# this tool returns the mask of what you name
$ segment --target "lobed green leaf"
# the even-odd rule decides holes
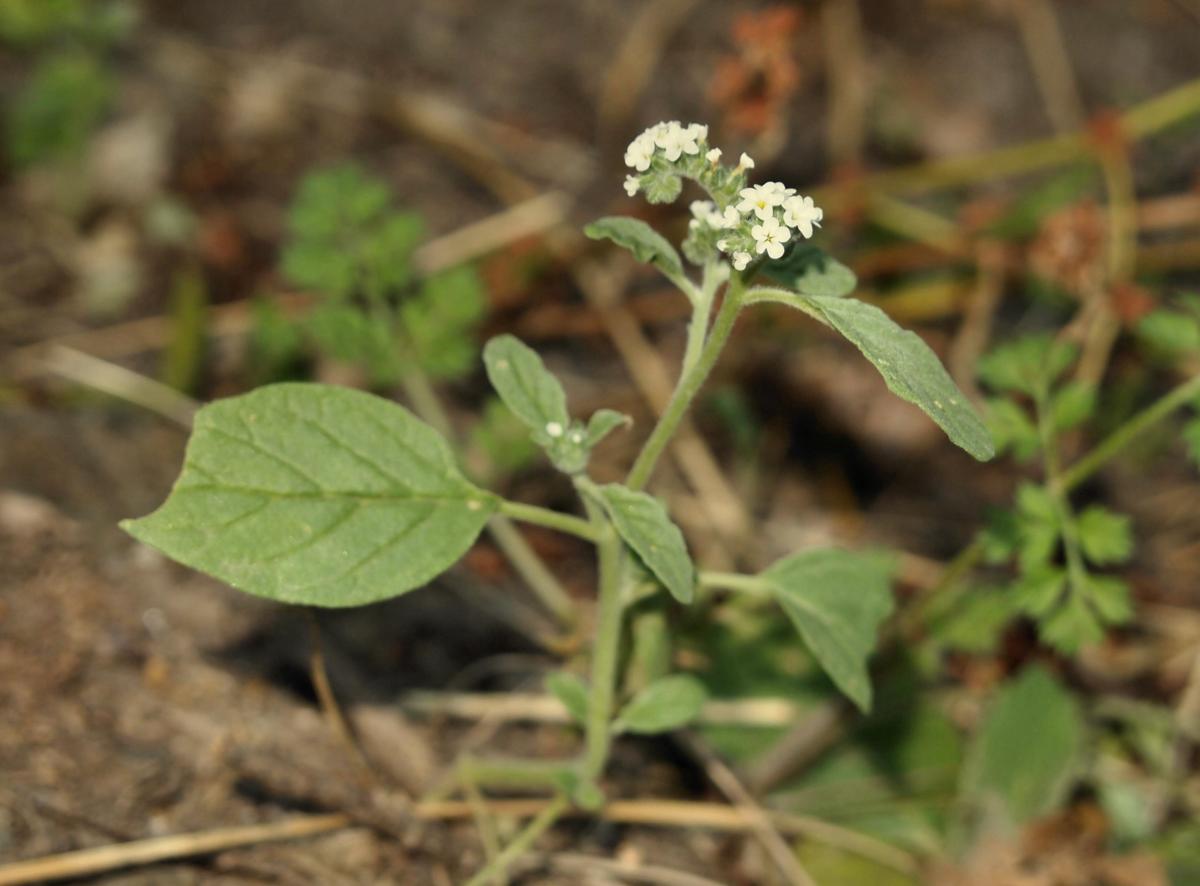
[[[248,593],[286,602],[331,607],[362,605],[392,597],[423,585],[448,568],[466,552],[498,505],[498,499],[464,479],[445,440],[399,405],[363,392],[324,385],[284,383],[207,405],[197,413],[182,472],[166,502],[149,516],[120,524],[134,537],[186,565],[204,571]]]

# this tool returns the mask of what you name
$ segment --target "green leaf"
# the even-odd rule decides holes
[[[893,600],[890,588],[891,563],[884,557],[829,549],[802,552],[778,561],[761,574],[771,592],[794,624],[811,652],[839,689],[865,711],[870,710],[872,695],[867,662],[875,646],[878,627],[892,612]]]
[[[1126,562],[1132,554],[1133,544],[1129,517],[1115,513],[1101,506],[1090,506],[1081,513],[1077,520],[1077,531],[1084,554],[1092,562],[1098,565],[1103,565]]]
[[[1025,461],[1033,457],[1040,448],[1040,438],[1036,427],[1023,407],[1011,399],[1005,398],[994,398],[987,401],[986,416],[987,423],[998,453],[1010,449],[1018,460]]]
[[[1093,385],[1082,382],[1073,381],[1065,384],[1053,394],[1051,402],[1051,412],[1055,429],[1061,432],[1075,427],[1087,419],[1094,413],[1096,402],[1096,391]]]
[[[942,618],[932,618],[931,633],[943,648],[979,655],[993,653],[1005,628],[1014,615],[1012,601],[1008,595],[995,589],[983,588],[973,588],[966,592],[965,598],[960,601],[948,597],[945,606],[949,611]]]
[[[1042,566],[1021,577],[1013,587],[1015,605],[1031,616],[1039,618],[1044,617],[1058,606],[1066,583],[1066,575],[1063,569],[1053,566]]]
[[[1034,397],[1040,396],[1074,360],[1077,352],[1075,346],[1069,343],[1056,341],[1048,334],[1040,333],[1026,336],[998,347],[978,361],[978,376],[991,388],[1000,392],[1019,392]]]
[[[646,493],[632,490],[620,484],[608,484],[597,488],[618,533],[676,600],[685,604],[690,603],[694,597],[695,571],[681,531],[671,520],[662,502]]]
[[[641,734],[654,734],[673,730],[685,726],[698,716],[707,698],[707,691],[700,681],[690,675],[671,675],[655,681],[636,694],[622,710],[614,726],[614,731]]]
[[[852,292],[857,286],[857,278],[853,271],[817,247],[807,243],[796,243],[781,259],[764,264],[760,270],[762,275],[804,295],[835,298],[844,296]]]
[[[393,597],[429,582],[464,555],[498,505],[497,498],[464,480],[444,439],[399,405],[366,393],[324,385],[284,383],[207,405],[197,413],[182,472],[165,504],[149,516],[120,524],[130,534],[182,563],[208,573],[248,593],[286,602],[333,607],[360,605]]]
[[[1174,361],[1191,353],[1200,352],[1200,319],[1185,313],[1164,309],[1158,309],[1141,318],[1136,328],[1138,339],[1156,356],[1168,361]]]
[[[1085,579],[1086,595],[1091,606],[1105,623],[1114,625],[1127,623],[1133,615],[1128,585],[1122,580],[1113,576],[1102,576],[1089,574]]]
[[[1010,825],[1020,825],[1056,810],[1063,803],[1076,772],[1083,746],[1084,725],[1076,700],[1049,674],[1037,665],[1026,668],[1016,680],[1003,687],[990,705],[979,733],[975,736],[964,771],[964,795],[982,811],[998,816]]]
[[[632,419],[627,415],[611,409],[600,409],[592,415],[588,422],[586,430],[586,448],[591,449],[599,443],[610,433],[619,428],[632,426]]]
[[[508,408],[529,427],[539,445],[548,446],[555,440],[563,437],[570,424],[565,392],[556,378],[546,369],[540,355],[513,336],[505,334],[491,339],[484,348],[483,356],[489,380]]]
[[[545,682],[546,689],[560,701],[572,719],[581,726],[586,723],[589,704],[589,692],[587,686],[582,679],[575,675],[567,672],[560,671],[549,674]]]
[[[1066,655],[1073,655],[1083,648],[1100,642],[1104,637],[1104,629],[1093,610],[1087,603],[1083,593],[1074,592],[1069,594],[1064,602],[1039,623],[1039,635],[1044,642]]]
[[[1187,447],[1188,453],[1194,463],[1200,466],[1200,418],[1194,418],[1185,424],[1182,432]]]
[[[439,273],[426,280],[418,293],[405,299],[399,306],[399,316],[408,340],[422,369],[435,379],[453,379],[462,377],[475,368],[478,356],[478,348],[473,330],[485,311],[485,297],[478,277],[470,267],[460,266]]]
[[[979,460],[988,460],[996,454],[992,439],[986,426],[951,379],[938,359],[919,336],[898,326],[879,308],[854,299],[797,295],[779,290],[755,289],[748,293],[748,303],[759,301],[776,301],[799,308],[825,322],[851,341],[880,372],[892,392],[922,409],[943,429],[951,441]]]
[[[677,282],[685,278],[681,260],[677,252],[669,242],[646,223],[631,217],[612,216],[599,219],[586,226],[583,232],[592,239],[608,239],[631,252],[638,261],[655,265],[671,280]]]

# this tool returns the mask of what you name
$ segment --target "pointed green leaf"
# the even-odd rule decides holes
[[[794,624],[811,652],[836,685],[863,711],[870,710],[872,695],[867,662],[875,646],[878,627],[894,608],[890,582],[891,565],[886,557],[829,549],[803,552],[778,561],[761,574],[772,593]]]
[[[707,692],[703,684],[695,678],[687,675],[672,675],[653,682],[634,696],[621,712],[614,726],[615,731],[642,734],[654,734],[676,729],[688,724],[698,716],[707,698]]]
[[[1055,679],[1039,666],[1031,666],[998,692],[972,745],[964,772],[964,794],[984,812],[999,816],[1010,825],[1019,825],[1056,810],[1065,799],[1079,761],[1084,739],[1084,725],[1076,701]]]
[[[1096,401],[1096,392],[1094,386],[1083,382],[1073,381],[1065,384],[1054,393],[1051,402],[1051,410],[1055,429],[1061,432],[1068,430],[1080,424],[1094,413]]]
[[[618,533],[677,601],[690,604],[694,596],[695,573],[682,533],[671,520],[662,502],[646,493],[635,491],[619,484],[609,484],[598,488],[600,495]]]
[[[685,278],[681,260],[673,246],[650,226],[638,219],[620,216],[611,216],[599,219],[584,227],[585,234],[592,239],[608,239],[631,252],[638,261],[653,264],[671,280],[678,281]]]
[[[395,403],[362,392],[324,385],[284,383],[207,405],[197,413],[182,472],[166,502],[150,516],[120,524],[130,534],[182,563],[208,573],[248,593],[286,602],[333,607],[359,605],[389,598],[427,583],[465,554],[498,504],[497,498],[464,480],[444,439]]]
[[[490,340],[485,347],[483,355],[489,380],[506,405],[530,428],[536,441],[545,446],[564,435],[570,423],[565,393],[559,381],[546,369],[540,355],[512,335],[501,335]]]
[[[588,449],[593,448],[615,429],[632,426],[632,419],[627,415],[611,409],[600,409],[592,415],[588,422],[586,430],[586,445]]]
[[[919,336],[898,326],[879,308],[852,298],[800,295],[782,290],[757,288],[747,292],[747,303],[770,301],[786,304],[806,312],[835,329],[856,346],[879,371],[892,392],[920,408],[936,422],[953,442],[978,460],[985,461],[995,456],[993,441],[986,426],[962,393],[956,386],[936,356]]]
[[[852,292],[857,287],[857,278],[853,271],[817,247],[807,243],[797,243],[780,260],[766,263],[760,269],[762,275],[804,295],[827,297],[842,297]]]
[[[546,689],[560,701],[572,719],[580,725],[586,723],[587,718],[589,695],[587,686],[582,679],[575,675],[561,670],[550,674],[545,681]]]

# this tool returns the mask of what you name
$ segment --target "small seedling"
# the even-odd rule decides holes
[[[588,677],[558,674],[549,687],[584,728],[584,748],[577,760],[459,767],[464,781],[541,780],[557,799],[469,882],[485,883],[504,869],[572,804],[592,810],[604,801],[603,780],[612,741],[622,733],[660,733],[689,723],[702,711],[704,688],[689,675],[662,675],[628,694],[620,669],[629,610],[659,586],[679,605],[689,605],[701,590],[756,595],[778,603],[831,680],[864,711],[872,705],[868,663],[880,624],[893,607],[886,561],[839,550],[807,550],[786,557],[756,575],[697,573],[682,533],[661,501],[644,491],[660,458],[726,345],[740,312],[754,305],[781,304],[808,314],[846,337],[875,365],[893,392],[921,408],[961,447],[980,460],[993,456],[991,434],[920,337],[901,329],[877,308],[847,296],[856,284],[852,272],[806,242],[823,219],[820,207],[779,182],[749,186],[750,157],[728,166],[707,140],[707,126],[662,123],[637,136],[627,151],[626,191],[659,203],[675,201],[688,180],[707,194],[691,204],[692,221],[681,251],[701,272],[695,279],[672,244],[637,218],[604,218],[586,227],[588,236],[612,241],[662,272],[690,301],[692,316],[676,391],[622,483],[597,484],[587,473],[591,452],[607,435],[627,428],[628,417],[604,408],[585,418],[572,413],[565,390],[534,351],[509,334],[492,339],[482,353],[489,380],[551,464],[571,478],[583,516],[505,499],[464,477],[446,435],[398,404],[367,393],[319,384],[281,383],[212,404],[198,412],[181,474],[165,504],[149,516],[121,524],[136,538],[245,592],[285,602],[330,607],[365,605],[421,587],[452,566],[497,515],[557,530],[591,543],[597,552],[598,583]],[[295,218],[299,242],[284,266],[339,297],[362,292],[369,307],[406,282],[394,267],[370,261],[411,240],[411,226],[381,217],[386,200],[373,190],[354,188],[340,215],[306,211]],[[434,302],[454,296],[445,292],[426,305],[433,314],[454,313],[455,307]]]

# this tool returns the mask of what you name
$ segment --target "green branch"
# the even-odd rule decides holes
[[[525,504],[508,500],[502,500],[499,509],[501,514],[515,520],[556,530],[582,539],[594,543],[598,541],[597,532],[593,524],[578,517],[538,506]]]

